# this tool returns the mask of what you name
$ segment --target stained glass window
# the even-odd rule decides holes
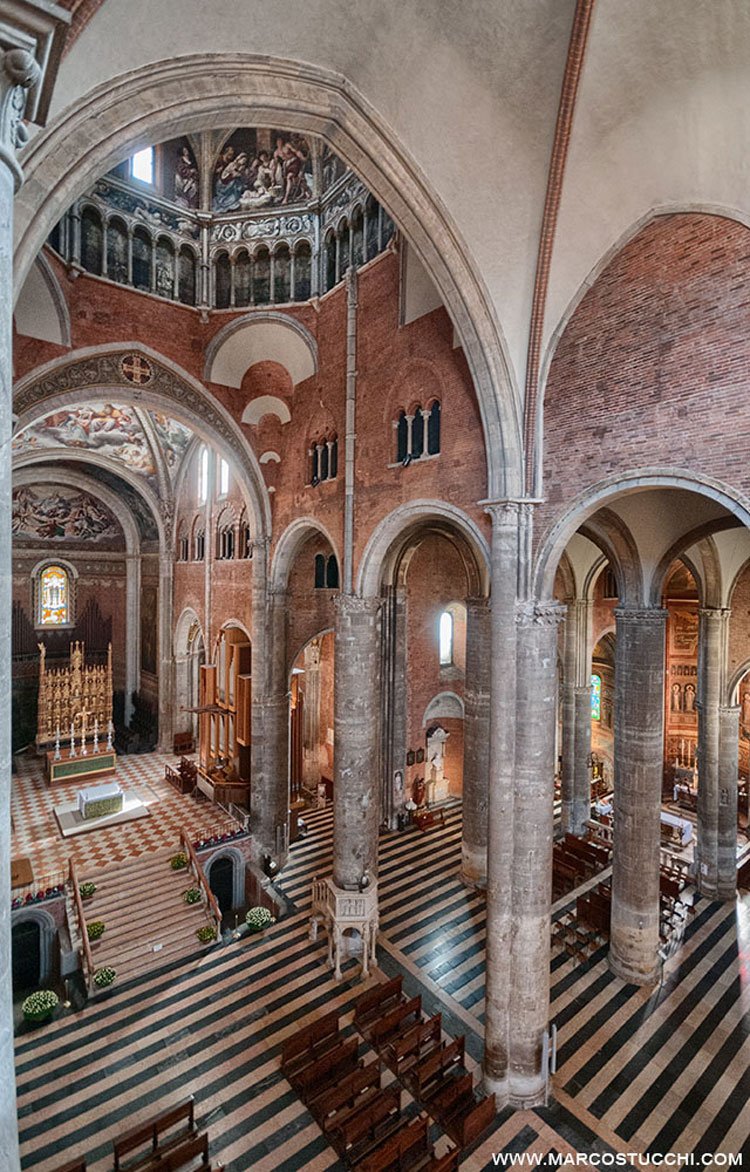
[[[601,678],[596,674],[591,674],[591,718],[597,721],[601,719]]]
[[[42,573],[40,577],[40,624],[47,626],[54,626],[67,624],[69,620],[69,584],[67,571],[58,566],[49,566]]]

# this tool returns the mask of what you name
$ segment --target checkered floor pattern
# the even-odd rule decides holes
[[[69,857],[74,857],[80,873],[99,871],[109,863],[126,861],[146,853],[175,846],[179,841],[180,828],[184,827],[193,839],[237,827],[219,807],[178,794],[164,779],[164,766],[177,764],[173,755],[155,753],[117,758],[117,780],[125,793],[135,793],[150,809],[151,817],[105,827],[64,839],[60,832],[53,811],[54,806],[75,801],[80,782],[59,782],[49,786],[45,783],[42,760],[34,757],[20,759],[12,784],[12,857],[25,856],[31,861],[35,884],[66,870]]]

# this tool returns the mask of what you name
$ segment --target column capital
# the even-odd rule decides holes
[[[467,596],[465,599],[466,610],[489,611],[490,607],[490,600],[488,596]]]
[[[540,602],[532,600],[518,604],[516,614],[516,621],[518,625],[527,626],[543,626],[556,627],[565,617],[567,608],[555,600]]]
[[[382,607],[383,599],[379,596],[362,596],[351,594],[339,593],[334,596],[334,607],[337,613],[343,615],[349,614],[365,616],[369,615],[376,616]]]
[[[484,511],[490,516],[494,527],[504,526],[517,528],[522,503],[520,499],[491,500],[480,501],[479,504],[484,507]]]
[[[29,135],[21,121],[25,118],[40,125],[44,124],[71,14],[47,0],[2,0],[0,7],[0,160],[12,172],[17,187],[22,183],[22,172],[16,157],[16,151],[25,145]]]
[[[731,614],[731,608],[719,607],[701,607],[699,610],[699,616],[706,620],[714,620],[727,621]]]
[[[647,626],[661,626],[665,624],[668,612],[661,608],[642,608],[642,609],[626,607],[627,608],[615,608],[614,613],[616,619],[621,622],[627,622]]]

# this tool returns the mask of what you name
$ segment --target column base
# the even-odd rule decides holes
[[[736,878],[728,881],[723,881],[716,879],[712,881],[704,879],[701,883],[701,877],[699,876],[696,883],[697,890],[706,899],[717,902],[735,901],[737,895]]]
[[[627,983],[640,986],[648,986],[658,983],[661,965],[657,956],[654,963],[653,969],[647,971],[633,967],[627,962],[617,957],[610,948],[608,959],[609,967],[613,973]]]
[[[487,854],[486,849],[476,848],[464,842],[462,846],[462,860],[459,877],[464,885],[471,888],[485,890],[487,885]]]

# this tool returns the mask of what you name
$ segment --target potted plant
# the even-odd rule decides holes
[[[105,966],[95,971],[93,979],[95,985],[99,988],[105,988],[113,984],[116,976],[116,970],[109,966]]]
[[[178,852],[170,858],[170,866],[174,871],[185,869],[187,866],[187,855],[183,852]]]
[[[267,926],[275,921],[268,909],[261,907],[254,907],[248,911],[245,918],[249,931],[254,933],[262,931]]]
[[[50,990],[42,990],[33,993],[24,1000],[21,1007],[25,1020],[32,1023],[42,1023],[50,1019],[59,1001],[57,994]]]
[[[196,935],[201,943],[208,943],[216,939],[216,930],[213,926],[206,924],[197,930]]]
[[[96,883],[89,881],[79,884],[79,892],[83,900],[84,899],[91,898],[97,890]]]
[[[185,891],[183,898],[187,904],[195,904],[201,901],[201,893],[199,887],[191,887]]]
[[[105,928],[104,922],[100,920],[96,920],[87,924],[87,933],[89,941],[94,941],[100,938],[104,932]]]

